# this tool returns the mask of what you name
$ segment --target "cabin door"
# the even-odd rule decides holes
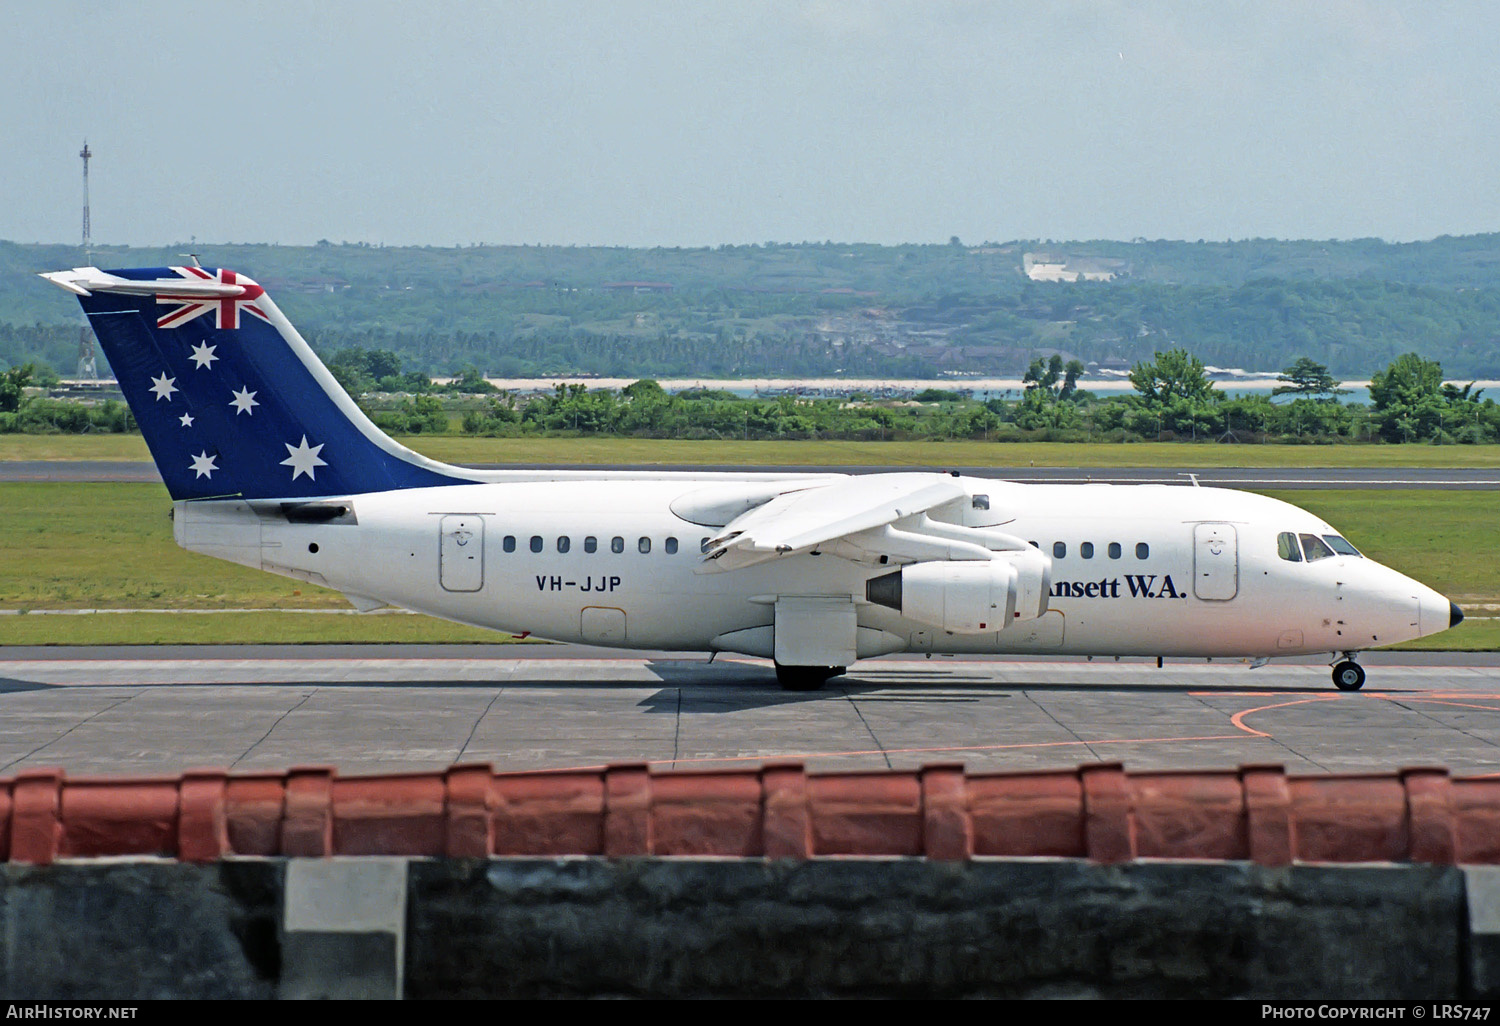
[[[441,519],[440,564],[440,582],[443,589],[452,592],[475,592],[481,590],[483,583],[483,518],[476,515],[448,515]]]
[[[1236,597],[1238,586],[1237,535],[1233,525],[1218,523],[1199,523],[1194,528],[1194,595],[1201,600],[1226,601]]]

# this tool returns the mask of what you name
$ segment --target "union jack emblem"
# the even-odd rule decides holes
[[[216,282],[241,288],[241,295],[209,298],[201,296],[160,293],[156,296],[158,305],[173,305],[175,308],[161,315],[157,323],[159,328],[175,328],[211,311],[215,312],[217,329],[238,329],[240,309],[269,322],[265,312],[254,304],[264,293],[264,289],[251,279],[229,270],[219,269],[216,275],[200,267],[173,267],[172,270],[182,277]]]

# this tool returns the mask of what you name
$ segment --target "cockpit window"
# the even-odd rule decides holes
[[[1300,562],[1302,557],[1296,534],[1292,532],[1282,532],[1277,537],[1278,554],[1282,559],[1295,562]]]
[[[971,507],[978,510],[986,510],[990,509],[990,502],[988,494],[977,494],[972,496]]]
[[[1334,551],[1321,539],[1317,536],[1312,534],[1301,534],[1300,538],[1306,559],[1310,562],[1334,556]]]
[[[1361,556],[1357,549],[1340,536],[1333,534],[1322,536],[1324,541],[1338,554],[1343,555]]]

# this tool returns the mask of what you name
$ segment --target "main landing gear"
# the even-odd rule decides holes
[[[847,667],[793,666],[776,663],[775,668],[778,682],[784,690],[804,692],[815,691],[821,688],[828,679],[845,673]]]
[[[1333,667],[1332,678],[1335,685],[1340,691],[1358,691],[1365,682],[1366,676],[1365,671],[1353,659],[1354,653],[1350,652],[1343,653],[1345,658]]]

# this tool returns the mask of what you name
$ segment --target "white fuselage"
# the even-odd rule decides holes
[[[827,597],[852,604],[858,627],[858,658],[899,651],[1263,657],[1360,650],[1408,640],[1449,627],[1449,602],[1431,588],[1367,558],[1347,554],[1292,562],[1277,553],[1279,533],[1335,534],[1333,528],[1296,506],[1245,492],[1179,486],[1031,485],[965,478],[964,487],[987,498],[987,524],[1031,542],[1051,561],[1048,612],[978,633],[952,633],[866,599],[866,582],[896,569],[898,562],[856,561],[826,552],[800,552],[736,570],[711,573],[699,546],[724,524],[691,522],[672,509],[705,481],[686,475],[618,481],[556,474],[553,480],[411,489],[322,500],[287,514],[282,503],[207,499],[176,503],[176,540],[186,548],[337,589],[362,607],[395,606],[486,628],[555,640],[621,647],[772,655],[776,602],[787,597]]]

